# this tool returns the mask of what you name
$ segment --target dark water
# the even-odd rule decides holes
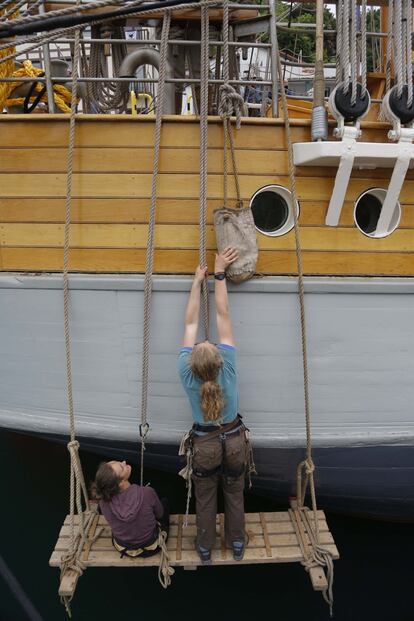
[[[320,594],[313,592],[308,576],[299,564],[225,567],[218,568],[208,567],[189,572],[177,569],[172,585],[166,592],[159,586],[155,568],[141,569],[88,569],[79,582],[72,608],[74,621],[109,620],[159,621],[170,619],[193,619],[197,621],[243,621],[259,619],[287,621],[321,621],[329,619],[328,609]],[[0,436],[1,502],[1,555],[43,621],[63,621],[67,616],[57,597],[58,569],[48,568],[48,560],[68,507],[68,459],[66,447],[2,432]],[[328,515],[328,522],[341,554],[341,559],[335,563],[335,600],[334,617],[336,621],[414,621],[413,580],[414,541],[412,525],[389,524]],[[169,495],[173,512],[182,512],[185,503],[183,486],[176,476],[147,471],[147,479],[163,495]],[[29,618],[0,575],[0,621],[25,621]],[[274,502],[248,494],[247,511],[284,509],[275,506]],[[89,453],[82,453],[85,475],[92,477],[101,458]]]

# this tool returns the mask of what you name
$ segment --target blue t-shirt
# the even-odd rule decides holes
[[[234,347],[226,344],[218,344],[217,347],[223,360],[223,364],[218,373],[217,382],[220,386],[222,390],[224,399],[224,407],[221,418],[216,424],[225,424],[233,421],[238,412],[238,391],[236,369],[236,351]],[[178,359],[178,370],[181,381],[189,399],[192,411],[194,422],[201,424],[215,424],[210,421],[205,421],[200,402],[200,387],[203,382],[193,374],[190,365],[191,347],[183,347],[180,351]]]

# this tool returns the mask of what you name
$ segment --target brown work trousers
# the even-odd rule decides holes
[[[222,485],[225,508],[225,533],[226,543],[230,548],[233,541],[245,541],[244,491],[245,483],[245,476],[249,446],[245,429],[242,425],[238,430],[225,436],[224,442],[219,438],[225,430],[214,431],[202,436],[193,435],[193,480],[195,488],[196,506],[197,544],[202,547],[210,550],[215,545],[216,536],[217,492],[220,481]],[[198,473],[207,473],[207,476],[202,476]],[[208,473],[217,470],[212,475]]]

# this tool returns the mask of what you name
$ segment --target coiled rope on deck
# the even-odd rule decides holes
[[[297,467],[297,496],[298,510],[302,516],[309,510],[303,506],[306,492],[308,485],[310,490],[313,519],[313,526],[308,522],[311,543],[313,550],[312,562],[325,568],[327,575],[328,587],[322,592],[329,606],[331,617],[333,606],[333,594],[332,590],[333,578],[333,566],[331,553],[320,545],[316,495],[314,477],[315,467],[312,456],[311,418],[307,345],[304,282],[300,234],[297,210],[297,199],[295,169],[292,139],[289,120],[287,99],[283,81],[283,76],[278,43],[278,38],[276,34],[276,54],[282,104],[288,151],[289,180],[293,206],[295,245],[298,275],[298,293],[300,312],[301,339],[303,374],[306,438],[306,458]],[[309,568],[305,557],[305,567]],[[303,473],[305,473],[305,479],[303,482]]]

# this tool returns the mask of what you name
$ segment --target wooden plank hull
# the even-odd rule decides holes
[[[71,271],[111,273],[144,272],[153,163],[154,120],[150,118],[91,116],[79,116],[76,134],[70,264]],[[63,116],[8,116],[0,117],[0,269],[4,271],[60,271],[62,267],[63,217],[66,186],[68,119]],[[409,171],[401,194],[402,216],[398,230],[384,239],[369,239],[358,230],[353,221],[353,203],[361,193],[371,187],[388,187],[391,169],[353,172],[339,226],[334,228],[324,226],[324,221],[336,173],[336,168],[297,168],[297,189],[300,206],[301,239],[305,274],[325,275],[410,276],[414,275],[414,171]],[[199,127],[196,117],[166,117],[163,125],[158,186],[157,222],[155,236],[155,271],[159,273],[188,274],[193,272],[198,253]],[[246,205],[258,189],[269,184],[279,184],[289,188],[285,131],[281,121],[272,119],[246,119],[240,131],[234,131],[242,197]],[[223,139],[221,123],[214,117],[209,120],[207,193],[208,197],[207,230],[208,260],[211,269],[215,246],[215,238],[212,223],[213,210],[223,202]],[[258,233],[259,250],[258,272],[271,275],[295,274],[296,268],[294,236],[291,232],[279,237],[268,237]],[[380,143],[386,140],[386,125],[370,123],[364,129],[364,139]],[[292,120],[292,135],[295,142],[309,140],[309,123]],[[229,180],[229,194],[233,204],[236,197],[234,182]]]

